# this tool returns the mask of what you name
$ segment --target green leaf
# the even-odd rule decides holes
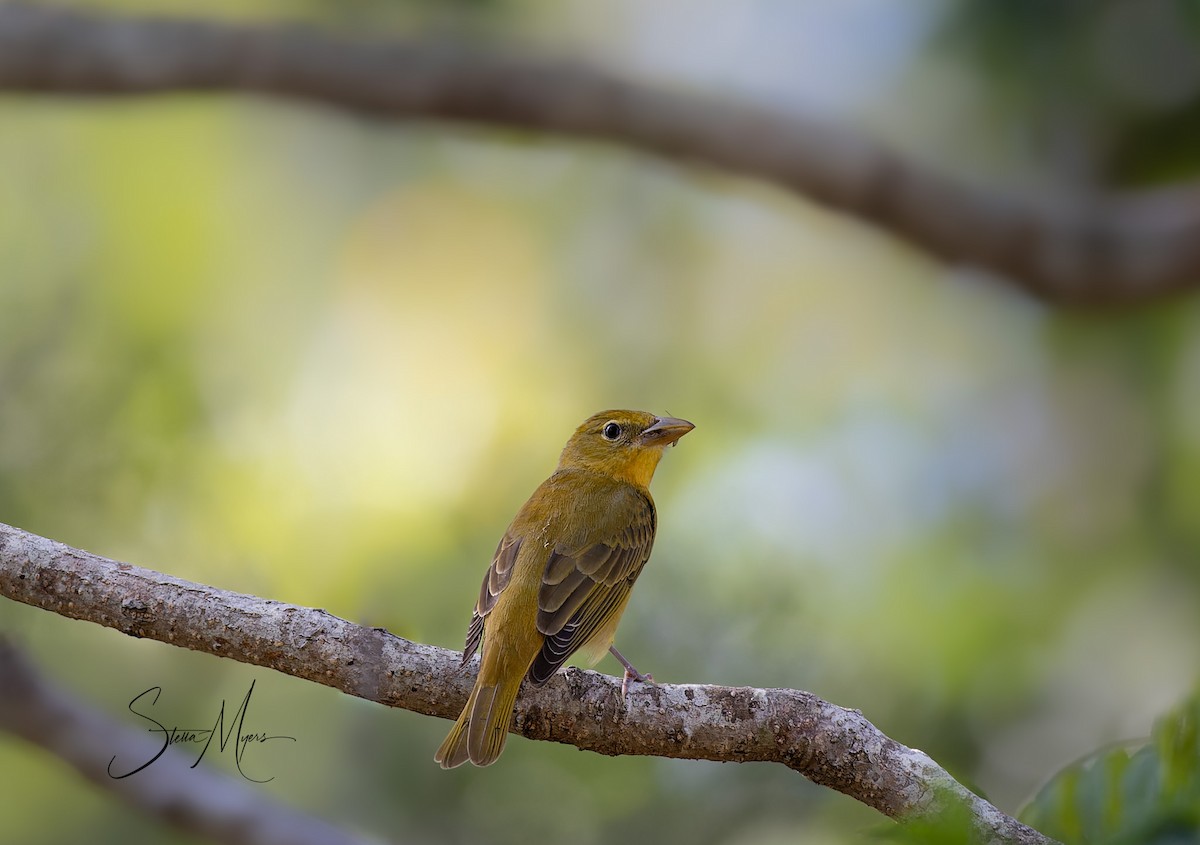
[[[1020,813],[1022,821],[1069,845],[1133,845],[1138,842],[1147,845],[1200,845],[1200,694],[1195,694],[1181,706],[1157,721],[1151,739],[1131,754],[1125,746],[1102,749],[1057,773]]]

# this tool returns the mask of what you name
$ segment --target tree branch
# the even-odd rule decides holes
[[[11,644],[0,637],[0,728],[42,747],[64,760],[99,788],[113,793],[126,803],[170,825],[232,845],[379,845],[379,841],[356,835],[274,801],[230,777],[197,766],[175,748],[169,748],[155,760],[153,775],[115,779],[107,773],[115,751],[122,759],[151,760],[162,748],[162,742],[78,701],[40,676],[28,659]]]
[[[124,95],[184,91],[242,91],[313,101],[357,113],[395,119],[435,118],[512,127],[606,141],[767,181],[879,226],[945,260],[981,266],[1046,299],[1062,303],[1091,304],[1140,301],[1200,285],[1200,187],[1192,186],[1123,198],[1031,202],[957,183],[847,131],[753,107],[652,89],[571,62],[517,58],[428,43],[365,43],[342,40],[295,26],[250,27],[174,19],[115,17],[55,8],[0,4],[0,90],[65,94]]]
[[[570,668],[542,688],[523,688],[511,730],[528,738],[561,742],[606,755],[635,754],[687,759],[778,762],[821,784],[846,794],[899,821],[935,820],[951,811],[968,812],[981,841],[1030,844],[1052,842],[968,791],[925,754],[886,737],[857,711],[842,709],[804,691],[665,684],[636,689],[623,703],[618,678]],[[468,695],[472,679],[460,669],[458,652],[403,640],[382,630],[361,627],[323,611],[217,589],[104,558],[0,523],[0,595],[69,617],[95,622],[126,633],[241,661],[321,683],[358,697],[428,715],[456,718]]]

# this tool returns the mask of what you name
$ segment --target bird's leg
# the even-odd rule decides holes
[[[614,646],[610,646],[609,651],[625,669],[621,687],[621,696],[623,700],[626,696],[630,679],[640,682],[653,682],[653,675],[640,673]]]

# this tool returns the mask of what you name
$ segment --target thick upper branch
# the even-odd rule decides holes
[[[638,754],[690,759],[778,762],[902,821],[935,817],[951,806],[967,807],[985,841],[1040,844],[1049,841],[966,790],[925,754],[887,738],[857,711],[847,710],[800,691],[692,685],[641,686],[622,702],[617,679],[573,668],[556,676],[545,687],[522,690],[512,730],[529,738],[551,740],[608,755]],[[379,629],[363,628],[326,612],[213,588],[107,559],[0,524],[0,595],[73,618],[95,622],[123,632],[274,669],[380,703],[447,718],[457,717],[472,684],[454,652],[404,640]]]
[[[382,117],[453,119],[606,140],[671,158],[688,160],[767,181],[879,225],[942,258],[989,268],[1047,299],[1084,304],[1144,299],[1200,284],[1200,190],[1195,187],[1126,199],[1033,203],[958,184],[848,132],[751,107],[656,90],[571,63],[506,57],[424,43],[363,44],[341,40],[293,27],[245,27],[174,19],[120,18],[42,7],[0,4],[0,90],[71,94],[129,94],[193,90],[257,92],[308,100]]]

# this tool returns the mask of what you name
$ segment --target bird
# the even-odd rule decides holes
[[[493,764],[504,749],[516,697],[523,680],[540,687],[576,652],[591,666],[609,652],[623,665],[622,697],[631,681],[651,681],[613,647],[615,632],[635,582],[650,556],[657,525],[657,510],[648,488],[663,452],[695,427],[690,421],[641,411],[609,410],[592,415],[577,428],[564,447],[557,468],[531,495],[505,530],[486,573],[468,629],[461,665],[482,647],[481,667],[465,707],[434,758],[445,770],[469,761],[479,767]]]

